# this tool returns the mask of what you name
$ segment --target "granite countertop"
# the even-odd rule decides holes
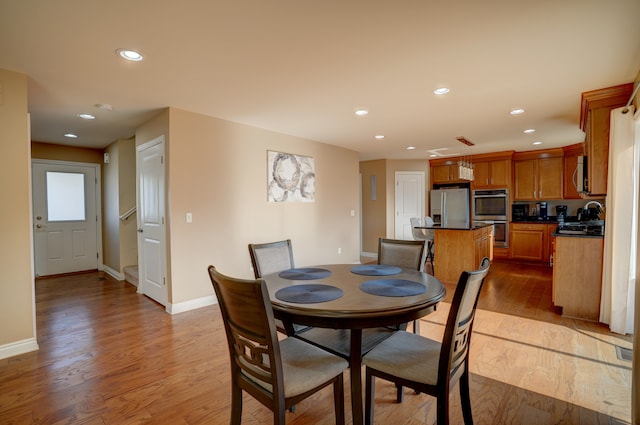
[[[549,224],[558,226],[551,235],[554,237],[567,237],[590,238],[604,238],[604,220],[577,221],[577,217],[568,216],[566,220],[561,221],[557,221],[556,217],[551,216],[544,220],[535,220],[535,217],[531,217],[527,220],[521,221],[512,221],[512,223],[521,224]],[[578,228],[575,232],[560,232],[559,229],[564,225],[566,225],[565,229],[572,230],[567,227],[574,226]],[[584,225],[583,229],[578,225]],[[600,228],[597,226],[603,226]],[[583,231],[578,231],[579,229]]]
[[[525,220],[519,220],[521,221],[512,220],[512,223],[536,224],[555,224],[559,223],[556,216],[549,216],[544,219],[540,219],[539,217],[535,216],[530,216]],[[579,221],[577,216],[567,216],[562,222],[577,222]]]
[[[564,237],[585,238],[600,238],[600,239],[604,238],[604,235],[583,234],[573,234],[557,233],[555,232],[551,234],[551,236],[556,237]]]

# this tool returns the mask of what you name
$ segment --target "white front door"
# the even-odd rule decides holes
[[[99,260],[98,239],[98,185],[99,165],[33,160],[32,165],[32,180],[35,276],[43,276],[97,269]]]
[[[424,217],[424,186],[425,176],[424,172],[395,172],[395,239],[412,240],[413,238],[410,220],[411,217]]]
[[[166,277],[165,268],[165,186],[164,147],[164,137],[162,136],[137,147],[137,199],[138,243],[138,257],[139,279],[138,292],[142,293],[163,305],[167,305]]]

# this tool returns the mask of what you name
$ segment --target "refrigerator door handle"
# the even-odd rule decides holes
[[[441,224],[442,226],[446,226],[447,209],[446,206],[446,192],[443,191],[441,194]]]

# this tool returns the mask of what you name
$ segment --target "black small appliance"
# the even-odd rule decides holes
[[[512,220],[515,221],[526,221],[528,218],[529,212],[529,208],[528,204],[513,204],[512,207]]]
[[[567,205],[558,205],[555,207],[556,211],[556,216],[558,221],[562,221],[566,218],[567,214]]]
[[[539,219],[544,220],[548,219],[547,218],[548,213],[547,210],[547,202],[545,201],[543,201],[539,203],[540,206],[538,211]]]

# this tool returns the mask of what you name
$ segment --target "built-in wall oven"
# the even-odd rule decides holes
[[[509,247],[509,194],[507,189],[493,189],[489,190],[474,190],[472,193],[472,225],[483,224],[491,224],[494,228],[494,246],[499,247]]]

